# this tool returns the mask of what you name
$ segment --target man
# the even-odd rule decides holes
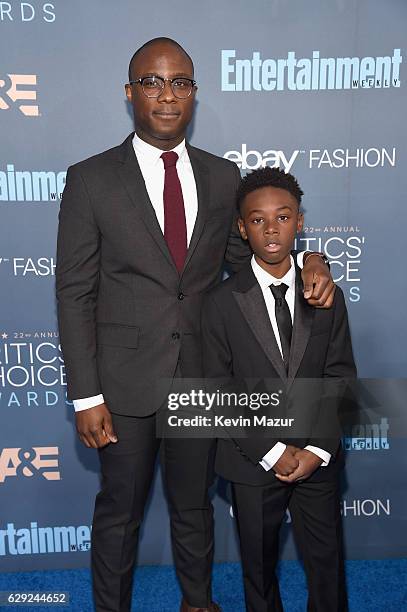
[[[185,133],[192,117],[196,88],[191,57],[173,40],[161,38],[149,41],[135,53],[130,63],[126,94],[134,110],[136,131],[121,145],[69,168],[61,206],[57,266],[57,293],[60,334],[66,367],[69,397],[74,400],[78,433],[85,446],[99,449],[103,485],[96,500],[92,534],[92,564],[95,604],[98,612],[129,611],[138,535],[159,445],[156,433],[155,414],[163,403],[169,389],[158,381],[175,377],[201,377],[200,310],[203,293],[220,281],[224,260],[236,271],[250,256],[235,224],[235,193],[241,176],[235,164],[185,144]],[[164,440],[162,451],[171,522],[174,559],[183,594],[181,611],[220,610],[211,598],[211,568],[213,553],[213,522],[208,490],[213,477],[213,442],[206,440]],[[306,261],[304,281],[310,303],[331,306],[334,286],[322,258],[315,256]]]

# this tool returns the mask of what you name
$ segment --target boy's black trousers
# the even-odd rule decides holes
[[[255,486],[233,483],[234,510],[238,525],[244,581],[247,612],[278,612],[283,611],[275,570],[278,560],[279,531],[288,507],[291,516],[295,539],[303,559],[308,586],[308,612],[344,612],[348,610],[344,568],[341,518],[340,511],[338,474],[323,481],[305,481],[294,484],[283,483],[276,478],[272,483],[265,486]]]

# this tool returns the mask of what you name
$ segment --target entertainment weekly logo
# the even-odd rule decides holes
[[[71,404],[66,397],[66,378],[65,369],[58,332],[49,330],[33,331],[12,331],[0,330],[0,409],[13,408],[23,408],[54,407],[61,403]]]
[[[337,170],[349,168],[365,168],[396,167],[396,147],[379,147],[375,146],[369,147],[340,148],[330,149],[293,149],[289,150],[273,149],[268,149],[261,151],[249,147],[246,143],[242,143],[239,150],[230,150],[224,153],[223,157],[236,163],[240,169],[248,171],[267,166],[280,168],[287,173],[292,172],[293,168],[299,164],[303,167],[316,170],[322,170],[326,169]]]
[[[7,74],[0,77],[0,110],[10,111],[18,109],[24,115],[28,117],[36,117],[40,116],[39,107],[35,102],[37,99],[37,93],[36,89],[37,83],[37,76],[32,74]]]
[[[37,521],[32,521],[29,526],[18,527],[12,522],[6,524],[4,529],[0,529],[0,556],[45,554],[83,552],[90,550],[91,546],[91,526],[87,525],[72,526],[39,526]]]
[[[0,202],[59,202],[62,196],[66,181],[66,171],[61,171],[57,172],[46,170],[39,170],[35,171],[27,170],[17,170],[13,163],[8,163],[4,169],[0,169]]]
[[[235,49],[221,50],[221,90],[227,92],[276,91],[309,91],[400,88],[400,68],[402,61],[401,50],[396,47],[391,55],[385,56],[345,57],[321,57],[320,51],[314,50],[311,57],[297,58],[295,51],[289,51],[285,58],[262,58],[259,51],[253,51],[251,57],[237,59],[237,53]]]
[[[14,478],[43,478],[49,481],[55,481],[61,479],[59,468],[59,447],[53,447],[12,448],[4,448],[0,453],[0,485],[4,484],[7,479]]]
[[[378,423],[365,423],[355,424],[344,429],[343,444],[346,451],[378,451],[389,450],[390,446],[388,437],[389,427],[389,422],[387,418],[383,416]]]

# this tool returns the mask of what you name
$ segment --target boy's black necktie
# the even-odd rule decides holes
[[[289,308],[285,296],[288,286],[282,282],[280,285],[270,285],[270,288],[273,294],[275,301],[275,314],[280,337],[284,363],[287,371],[288,371],[289,356],[290,350],[292,331],[292,321]]]

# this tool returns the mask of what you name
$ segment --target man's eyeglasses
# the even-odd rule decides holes
[[[183,77],[165,78],[158,76],[148,76],[129,81],[130,85],[141,83],[142,90],[146,97],[151,98],[158,98],[164,89],[165,85],[165,80],[169,82],[173,93],[176,98],[183,99],[188,98],[191,94],[196,84],[195,80]]]

